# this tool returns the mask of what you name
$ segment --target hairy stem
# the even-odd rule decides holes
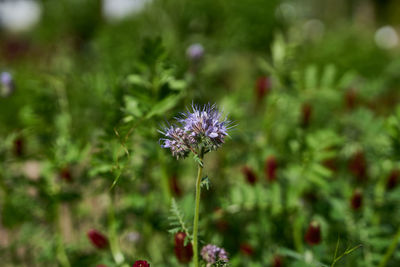
[[[199,214],[200,202],[201,188],[201,184],[202,172],[203,168],[202,164],[198,164],[198,172],[196,182],[196,191],[195,206],[195,210],[193,228],[193,241],[194,261],[194,266],[197,267],[199,266],[198,251],[198,228]],[[203,159],[203,153],[200,153],[199,157],[202,162]]]

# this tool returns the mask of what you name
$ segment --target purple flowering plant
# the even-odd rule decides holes
[[[188,110],[175,118],[176,124],[171,124],[158,131],[165,136],[160,139],[161,147],[169,149],[174,157],[178,159],[185,158],[192,152],[198,166],[198,172],[196,182],[196,188],[195,207],[193,225],[193,233],[191,237],[193,248],[193,259],[195,267],[199,267],[198,229],[200,198],[202,182],[207,181],[206,185],[208,186],[208,180],[203,178],[202,179],[203,161],[204,155],[211,151],[216,150],[224,144],[225,138],[229,136],[228,131],[233,127],[231,122],[219,110],[216,105],[207,104],[203,106],[192,104],[191,110]],[[221,256],[226,255],[225,251],[219,251],[213,254],[217,253],[223,260],[228,258]],[[207,247],[204,253],[207,256]],[[203,255],[206,262],[211,263],[206,260]]]

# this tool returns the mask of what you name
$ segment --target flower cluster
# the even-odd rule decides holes
[[[220,248],[214,245],[208,244],[202,248],[201,253],[202,258],[209,264],[213,264],[217,261],[229,262],[228,257],[226,251],[222,248]]]
[[[229,135],[227,132],[231,126],[229,121],[222,117],[222,113],[218,110],[216,106],[208,104],[202,107],[193,105],[191,111],[188,110],[186,113],[182,113],[180,118],[176,118],[180,126],[174,125],[169,126],[160,131],[165,137],[165,138],[160,139],[162,148],[170,148],[173,156],[179,158],[177,159],[186,157],[191,151],[194,152],[202,150],[202,153],[206,153],[212,150],[218,149],[224,142],[225,137]]]

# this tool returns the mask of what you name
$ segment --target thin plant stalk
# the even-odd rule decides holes
[[[194,218],[193,229],[193,241],[194,261],[194,266],[197,267],[199,266],[198,251],[198,229],[199,213],[200,205],[201,185],[202,173],[203,167],[202,163],[203,159],[203,153],[200,153],[199,158],[200,158],[200,162],[198,165],[198,172],[196,182],[196,187],[195,208]]]
[[[379,265],[379,267],[385,267],[387,264],[389,260],[395,251],[398,243],[399,243],[400,239],[400,228],[399,228],[391,243],[382,259],[382,260]]]

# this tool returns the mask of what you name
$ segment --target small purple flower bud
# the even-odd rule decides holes
[[[226,251],[222,248],[220,248],[214,245],[208,244],[202,248],[201,253],[202,258],[209,264],[212,264],[219,260],[224,262],[228,262],[229,261],[228,258]]]
[[[204,55],[204,48],[201,44],[197,43],[190,45],[187,49],[186,53],[188,58],[193,61],[197,61],[201,60]]]
[[[14,90],[14,81],[12,75],[8,72],[2,72],[0,76],[1,90],[1,96],[6,97],[8,97]]]

